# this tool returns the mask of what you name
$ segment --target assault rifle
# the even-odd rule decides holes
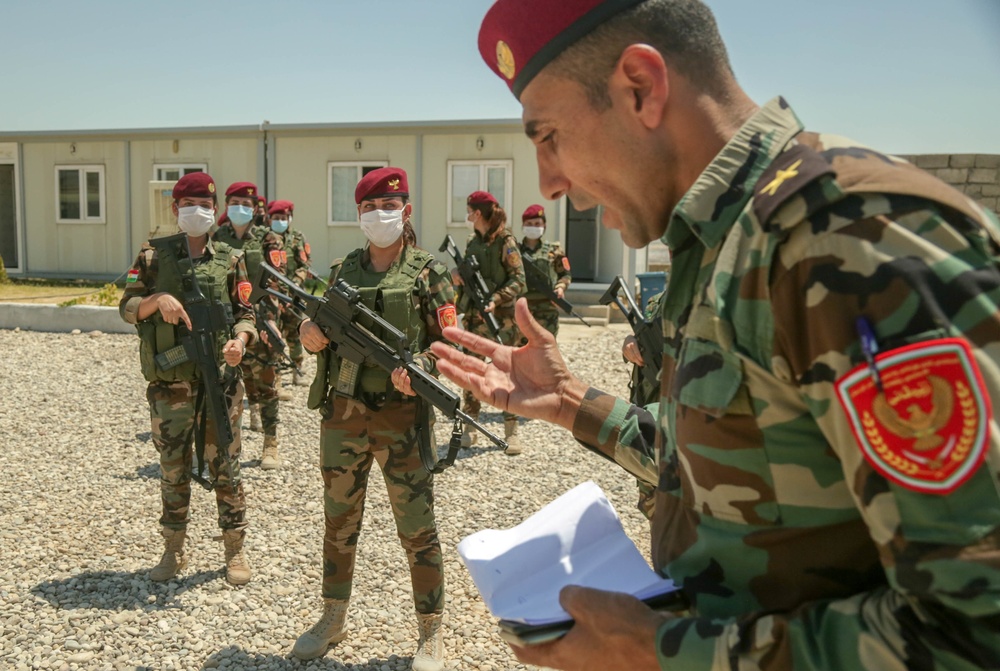
[[[195,407],[205,404],[208,415],[215,426],[217,447],[229,472],[230,479],[235,485],[236,477],[228,449],[235,438],[230,420],[227,399],[223,386],[232,379],[227,368],[227,376],[220,376],[220,364],[216,357],[216,343],[220,332],[230,337],[234,319],[231,302],[215,297],[213,287],[209,285],[207,295],[201,290],[191,258],[188,236],[184,233],[149,240],[149,244],[155,248],[162,264],[168,258],[175,259],[180,270],[183,289],[181,301],[192,325],[189,331],[183,322],[178,322],[179,344],[155,356],[156,365],[163,371],[190,361],[198,370],[202,382]],[[195,432],[197,471],[191,476],[208,490],[214,489],[215,484],[204,477],[205,414]]]
[[[323,297],[313,296],[269,266],[263,264],[250,297],[251,302],[257,302],[266,295],[271,295],[309,317],[331,342],[330,346],[340,358],[358,365],[372,364],[390,373],[401,366],[407,371],[413,391],[424,400],[440,410],[448,418],[472,425],[499,447],[506,450],[507,444],[460,409],[461,398],[424,370],[414,361],[404,334],[361,302],[360,292],[341,279],[330,285]],[[437,465],[436,452],[429,439],[421,446],[421,458],[426,468],[433,473]],[[389,345],[362,323],[372,324],[392,341]],[[269,286],[272,279],[285,286],[289,293],[285,294]]]
[[[644,362],[641,368],[642,377],[650,384],[658,387],[660,370],[662,363],[663,339],[662,324],[659,320],[649,321],[645,320],[643,312],[639,310],[631,291],[626,287],[623,279],[619,274],[599,301],[601,305],[610,305],[613,301],[625,316],[631,326]],[[628,304],[623,303],[621,299],[623,293]]]
[[[480,271],[479,261],[473,256],[463,257],[451,235],[447,235],[439,248],[440,252],[447,252],[453,259],[463,284],[463,290],[469,297],[495,339],[500,343],[500,325],[495,315],[491,312],[484,311],[490,302],[491,293]]]
[[[535,291],[543,293],[550,301],[556,305],[566,313],[578,319],[585,325],[589,327],[591,326],[583,317],[574,310],[573,305],[564,299],[558,296],[553,288],[549,286],[549,278],[531,262],[527,262],[523,264],[526,271],[527,286],[530,291]]]
[[[290,371],[301,372],[290,357],[288,353],[287,343],[273,320],[266,319],[258,312],[256,316],[256,327],[259,333],[266,334],[266,340],[262,338],[269,355],[268,361],[247,352],[246,356],[251,357],[265,365],[271,365],[274,361],[274,367],[280,371]]]

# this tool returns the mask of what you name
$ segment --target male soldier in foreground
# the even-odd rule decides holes
[[[1000,665],[1000,434],[991,406],[1000,402],[1000,231],[996,217],[945,184],[902,161],[838,137],[807,132],[782,97],[758,107],[737,85],[711,13],[699,0],[500,0],[488,12],[480,33],[480,53],[520,99],[527,134],[536,146],[542,197],[604,207],[603,223],[636,249],[661,236],[673,258],[662,314],[664,351],[658,420],[640,408],[589,387],[568,371],[550,334],[533,322],[522,300],[515,312],[529,345],[514,349],[450,328],[444,334],[492,363],[435,345],[440,372],[503,410],[556,422],[592,451],[607,455],[657,487],[652,533],[653,565],[681,585],[692,607],[681,613],[655,612],[630,596],[577,587],[563,589],[561,601],[576,625],[558,642],[514,649],[524,663],[563,669],[997,669]],[[658,472],[636,467],[653,449],[646,437],[655,435]]]
[[[187,564],[188,556],[184,549],[189,513],[194,445],[203,445],[204,458],[216,497],[225,548],[226,580],[235,585],[247,584],[252,574],[244,552],[246,505],[239,469],[241,441],[240,424],[244,391],[237,367],[256,335],[253,312],[248,300],[252,287],[247,275],[242,251],[209,239],[208,232],[214,223],[217,200],[215,183],[207,173],[197,172],[183,176],[174,187],[172,208],[181,231],[187,235],[191,259],[201,292],[231,306],[235,326],[216,334],[216,360],[227,365],[220,372],[233,433],[227,459],[219,451],[218,441],[221,432],[207,409],[202,372],[190,361],[165,369],[155,357],[178,347],[193,325],[183,302],[185,291],[182,265],[187,259],[172,254],[162,258],[151,244],[145,244],[127,275],[126,286],[119,308],[124,321],[136,325],[140,341],[140,358],[144,377],[149,381],[147,393],[152,423],[152,439],[160,457],[162,512],[160,523],[166,547],[159,563],[150,573],[151,580],[164,581],[176,576]]]
[[[281,238],[267,228],[254,226],[253,222],[257,217],[258,198],[256,185],[249,182],[236,182],[226,190],[226,223],[222,224],[212,236],[212,240],[224,242],[234,248],[243,250],[248,276],[255,282],[262,263],[268,263],[280,270],[284,270]],[[250,409],[250,430],[264,432],[261,466],[264,470],[276,470],[281,464],[278,453],[277,426],[279,422],[279,404],[274,356],[270,348],[276,343],[269,343],[265,333],[260,335],[240,364]],[[267,296],[254,305],[257,322],[269,322],[276,326],[280,316],[280,307],[273,297]]]

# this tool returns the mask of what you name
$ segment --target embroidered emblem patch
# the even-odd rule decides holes
[[[287,253],[284,249],[280,251],[281,264],[286,265],[287,265]]]
[[[269,250],[269,264],[276,268],[280,268],[282,261],[282,252],[279,250]]]
[[[139,277],[139,273],[138,269],[130,269],[127,274],[126,283],[134,283],[138,281]]]
[[[948,338],[919,343],[875,355],[875,361],[884,387],[879,389],[867,363],[858,366],[837,381],[836,390],[857,441],[869,463],[886,478],[908,489],[929,494],[946,494],[953,491],[974,473],[984,459],[989,440],[989,422],[992,415],[990,400],[978,367],[967,344],[961,339]]]
[[[457,318],[456,309],[454,304],[449,303],[437,308],[437,314],[439,326],[443,329],[447,327],[453,327],[457,326]]]
[[[248,281],[240,281],[237,288],[240,302],[246,306],[250,307],[250,296],[252,292],[252,284]]]

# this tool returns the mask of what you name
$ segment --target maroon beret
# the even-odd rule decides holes
[[[276,200],[271,202],[268,208],[268,214],[270,215],[282,213],[286,213],[290,214],[294,210],[294,206],[292,202],[287,200]]]
[[[253,197],[257,195],[257,189],[256,185],[250,182],[238,182],[233,184],[226,190],[225,195],[227,198],[232,196],[241,197]]]
[[[526,86],[547,64],[575,42],[615,15],[646,0],[497,0],[487,13],[480,28],[479,39],[479,51],[489,67],[504,79],[518,99]]]
[[[362,200],[396,196],[409,198],[407,176],[404,170],[394,167],[383,167],[369,172],[358,183],[355,192],[356,204],[360,204]]]
[[[471,206],[474,205],[484,205],[491,202],[494,206],[499,204],[495,197],[490,193],[486,191],[475,191],[468,196],[467,201],[467,205]]]
[[[536,218],[545,218],[545,214],[543,206],[536,204],[532,204],[522,213],[522,222]]]
[[[257,200],[258,206],[263,209],[266,208],[267,202],[265,197],[262,193],[258,192],[257,196]]]
[[[183,176],[178,180],[173,189],[172,196],[175,201],[185,197],[200,198],[216,196],[216,187],[214,181],[211,176],[204,172],[194,172]]]

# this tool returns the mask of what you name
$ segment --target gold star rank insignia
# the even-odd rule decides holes
[[[803,161],[799,159],[788,168],[777,172],[775,178],[763,188],[761,192],[773,196],[784,182],[799,175],[798,170]]]
[[[516,72],[515,62],[513,54],[508,44],[501,40],[497,42],[496,49],[497,65],[501,74],[509,80],[513,78]]]

